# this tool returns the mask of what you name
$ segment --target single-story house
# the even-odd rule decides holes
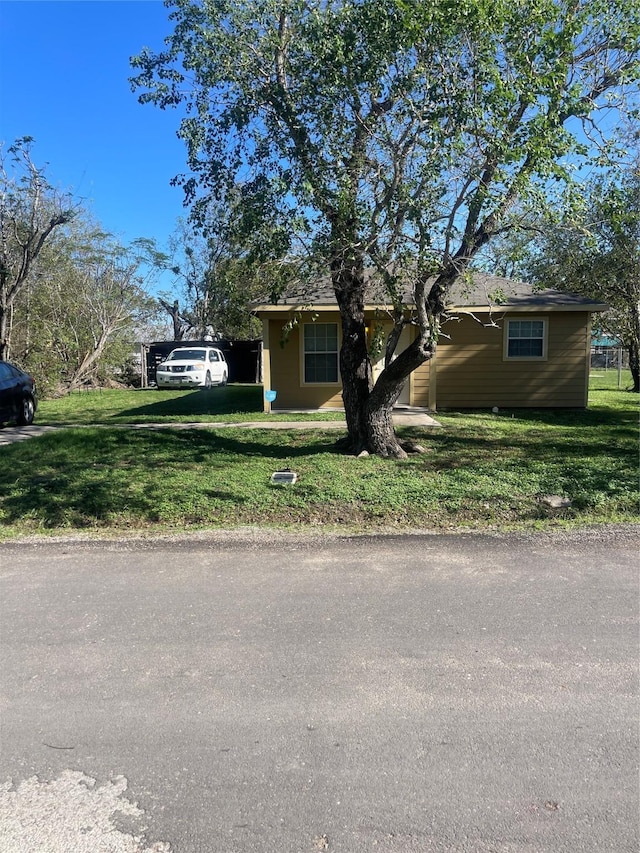
[[[592,313],[605,310],[607,306],[584,297],[553,290],[535,291],[530,284],[478,273],[470,281],[457,285],[451,296],[450,318],[444,323],[435,356],[415,371],[407,381],[397,405],[436,409],[492,407],[518,408],[523,407],[582,408],[587,406]],[[254,312],[263,322],[263,380],[265,388],[277,394],[272,410],[338,408],[343,406],[338,360],[341,337],[340,316],[332,289],[327,283],[305,294],[292,292],[275,303],[254,305]],[[370,342],[391,329],[390,313],[374,296],[364,308]],[[411,342],[416,329],[409,324],[403,331],[398,352]],[[374,378],[383,368],[383,353],[373,363]]]

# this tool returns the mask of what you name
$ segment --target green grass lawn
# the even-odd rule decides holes
[[[446,529],[457,527],[514,528],[638,521],[638,396],[615,390],[593,390],[589,411],[523,411],[438,413],[442,428],[400,430],[425,446],[429,452],[404,461],[345,457],[334,452],[335,431],[260,430],[229,427],[215,430],[133,430],[98,427],[69,428],[0,448],[0,539],[35,533],[96,532],[105,535],[136,530],[151,533],[252,525],[359,530]],[[60,401],[44,401],[38,413],[38,423],[138,423],[171,419],[170,409],[178,410],[176,420],[257,420],[262,389],[249,386],[231,386],[211,392],[85,392]],[[554,514],[539,502],[547,493],[570,496],[573,506]],[[301,479],[293,486],[271,486],[270,473],[283,467],[296,471]]]
[[[606,390],[627,390],[633,386],[631,372],[629,369],[622,369],[619,374],[617,368],[611,368],[607,369],[601,368],[593,368],[590,374],[590,392]]]
[[[210,391],[198,390],[177,391],[152,389],[130,390],[118,390],[108,389],[77,392],[63,398],[41,401],[37,414],[37,424],[48,425],[133,424],[172,422],[223,422],[262,421],[276,418],[280,421],[295,420],[327,420],[344,419],[344,414],[328,412],[309,414],[267,414],[263,412],[262,385],[229,385],[224,387],[213,387]]]

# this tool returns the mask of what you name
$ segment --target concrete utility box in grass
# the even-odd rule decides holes
[[[298,474],[290,471],[278,471],[271,474],[270,482],[275,485],[292,485],[296,483],[298,478]]]

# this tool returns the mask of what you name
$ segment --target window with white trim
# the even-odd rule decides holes
[[[507,320],[506,358],[518,358],[541,359],[545,357],[545,320]]]
[[[338,382],[338,323],[305,323],[303,329],[304,383],[316,383],[333,384]]]

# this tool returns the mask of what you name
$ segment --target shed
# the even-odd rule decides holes
[[[187,346],[215,346],[224,353],[229,369],[229,381],[239,383],[257,383],[261,381],[262,352],[262,340],[207,340],[190,340],[155,342],[142,345],[142,352],[143,362],[142,369],[143,381],[147,386],[155,384],[156,370],[158,366],[174,349]]]

